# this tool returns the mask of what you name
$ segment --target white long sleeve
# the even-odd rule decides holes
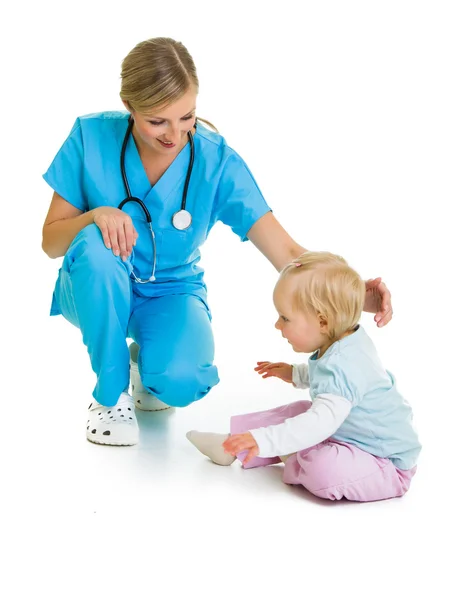
[[[324,394],[316,397],[310,409],[304,413],[288,419],[281,424],[250,430],[259,448],[259,457],[266,458],[286,455],[306,449],[327,439],[338,429],[351,411],[352,403],[344,397],[328,394]]]
[[[292,373],[292,377],[293,385],[297,388],[302,389],[306,389],[310,387],[309,378],[308,365],[303,363],[304,364],[296,364],[292,365],[293,368]]]

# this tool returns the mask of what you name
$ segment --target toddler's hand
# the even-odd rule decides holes
[[[286,363],[281,362],[277,363],[273,363],[266,361],[264,362],[257,362],[257,366],[254,370],[258,372],[264,378],[273,377],[277,377],[281,379],[286,382],[291,383],[293,382],[292,376],[293,372],[293,366]]]
[[[246,450],[250,450],[249,451],[246,457],[243,461],[243,465],[247,463],[253,458],[258,455],[259,449],[255,440],[251,433],[247,432],[240,434],[236,434],[229,436],[227,440],[223,444],[224,450],[235,457],[239,452]]]

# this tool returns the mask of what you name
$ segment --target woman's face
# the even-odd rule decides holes
[[[136,140],[155,152],[157,152],[162,155],[173,156],[178,154],[187,141],[187,133],[194,127],[196,106],[197,93],[191,88],[178,100],[172,104],[160,110],[158,109],[149,114],[143,114],[133,110],[131,113],[134,119],[134,126],[133,133]]]

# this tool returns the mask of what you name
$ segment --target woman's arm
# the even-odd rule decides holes
[[[282,270],[286,265],[306,251],[306,249],[296,243],[279,223],[272,213],[268,212],[255,223],[248,232],[247,236],[260,251],[274,266],[278,271]],[[375,313],[375,321],[378,327],[384,326],[392,319],[393,311],[391,303],[391,295],[386,285],[380,278],[366,280],[366,295],[364,311]]]
[[[68,202],[55,192],[54,193],[43,227],[42,234],[42,250],[51,258],[56,258],[64,256],[73,239],[82,229],[93,222],[93,215],[91,211],[85,213]]]
[[[55,192],[43,228],[43,236],[42,247],[45,253],[51,258],[57,258],[65,255],[72,241],[82,229],[91,224],[96,224],[100,231],[106,248],[111,249],[115,256],[120,256],[124,262],[132,254],[132,248],[136,243],[138,235],[133,225],[131,217],[126,213],[117,208],[106,206],[100,207],[84,212],[75,207]]]
[[[255,223],[247,233],[247,237],[272,264],[280,272],[286,265],[306,251],[306,249],[297,244],[284,229],[274,216],[272,212],[268,212]]]

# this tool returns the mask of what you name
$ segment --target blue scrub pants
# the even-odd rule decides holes
[[[178,294],[149,298],[134,296],[130,276],[132,266],[129,261],[124,262],[105,247],[99,228],[93,223],[79,232],[66,253],[55,290],[55,299],[64,317],[81,330],[97,380],[93,396],[103,406],[115,406],[120,395],[129,386],[129,353],[126,338],[132,337],[140,347],[138,365],[143,385],[161,401],[171,406],[182,407],[202,398],[219,382],[217,369],[214,365],[214,343],[209,312],[203,301],[193,294]]]

